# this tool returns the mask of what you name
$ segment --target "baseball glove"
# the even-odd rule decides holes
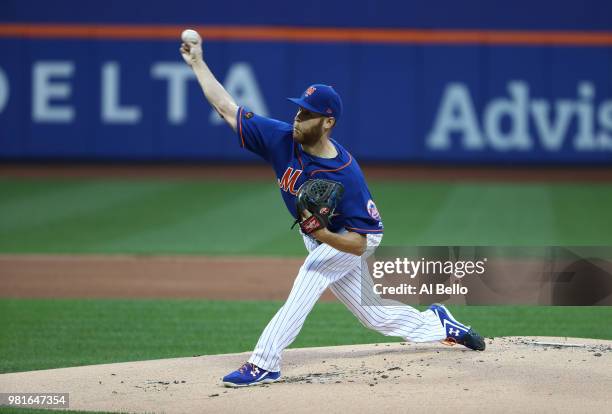
[[[309,234],[320,229],[328,227],[335,210],[343,196],[344,192],[344,186],[339,182],[323,179],[309,179],[298,190],[296,198],[296,206],[298,217],[292,228],[299,222],[302,233]],[[304,220],[300,220],[303,210],[309,211],[312,215]]]

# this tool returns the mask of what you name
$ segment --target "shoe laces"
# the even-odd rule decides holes
[[[245,362],[239,369],[239,371],[242,375],[245,371],[251,370],[255,366],[251,363],[249,362]]]

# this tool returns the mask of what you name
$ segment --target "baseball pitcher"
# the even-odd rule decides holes
[[[298,108],[292,123],[266,118],[238,105],[214,76],[204,61],[200,36],[193,30],[184,32],[180,53],[184,60],[193,70],[208,102],[236,133],[239,146],[258,155],[271,165],[276,174],[281,195],[289,212],[300,226],[300,232],[309,253],[299,271],[287,300],[264,329],[249,360],[237,370],[226,375],[222,381],[228,387],[238,387],[275,382],[280,378],[282,351],[294,341],[315,303],[327,288],[367,327],[386,335],[400,337],[413,342],[441,341],[447,343],[458,343],[475,350],[485,350],[484,339],[471,328],[457,321],[443,305],[433,305],[423,312],[406,305],[384,306],[376,297],[365,307],[361,293],[362,256],[371,254],[382,240],[384,229],[381,217],[357,161],[342,145],[332,138],[333,129],[341,119],[343,107],[339,94],[330,86],[322,84],[311,85],[297,98],[289,98]]]

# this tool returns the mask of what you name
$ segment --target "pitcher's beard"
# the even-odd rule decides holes
[[[294,128],[293,135],[293,139],[300,144],[308,146],[308,145],[312,145],[319,141],[323,133],[323,121],[320,124],[312,128],[308,131],[304,131],[299,128],[297,132]]]

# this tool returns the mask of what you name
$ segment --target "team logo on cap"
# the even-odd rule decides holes
[[[309,96],[313,94],[316,90],[316,88],[311,86],[311,87],[308,88],[305,93],[305,96]]]
[[[254,113],[252,112],[246,112],[244,116],[245,116],[246,119],[249,119],[253,117],[254,115]]]
[[[331,108],[327,108],[326,111],[326,113],[330,114],[334,113],[333,112]]]
[[[371,198],[367,203],[367,209],[368,213],[373,219],[377,220],[381,220],[381,217],[377,208],[373,200]]]

